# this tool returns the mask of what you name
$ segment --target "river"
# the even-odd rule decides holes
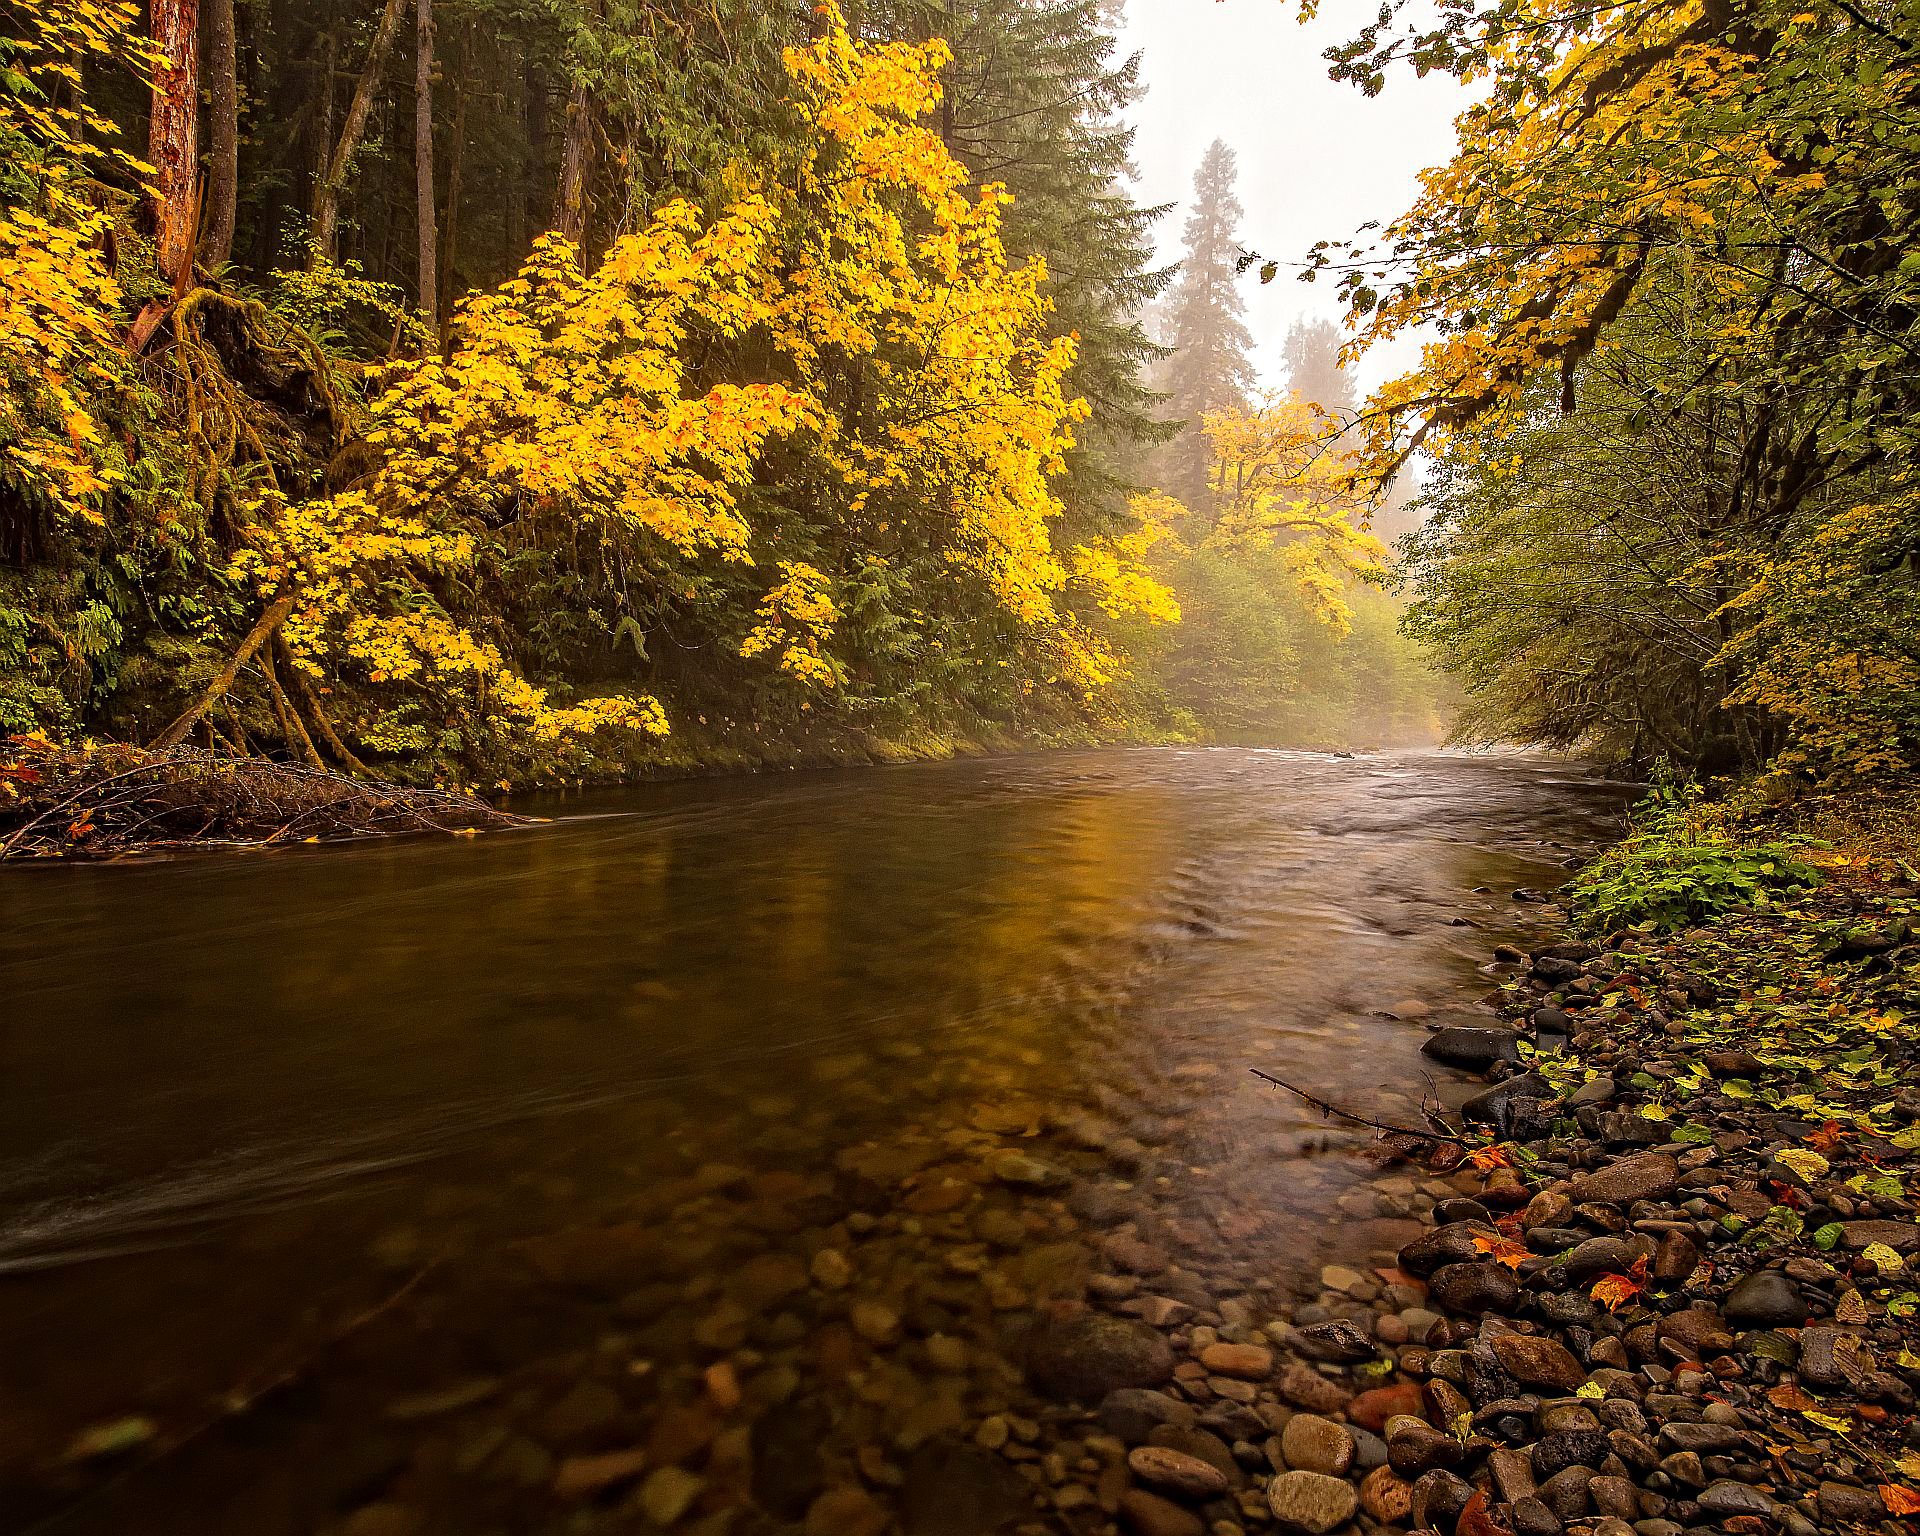
[[[1133,1297],[1111,1258],[1129,1241],[1171,1251],[1174,1268],[1143,1291],[1235,1317],[1316,1285],[1321,1262],[1390,1242],[1415,1182],[1367,1155],[1368,1140],[1248,1075],[1258,1065],[1387,1119],[1417,1119],[1422,1021],[1475,1014],[1490,949],[1536,916],[1512,891],[1558,883],[1566,859],[1616,826],[1622,793],[1563,763],[1533,757],[1158,749],[1089,752],[641,787],[560,802],[554,823],[487,836],[3,872],[0,924],[0,1529],[130,1533],[480,1532],[782,1529],[746,1501],[784,1455],[799,1493],[849,1478],[890,1511],[917,1446],[1043,1415],[1007,1363],[1022,1324],[1061,1299]],[[681,1480],[555,1493],[567,1465],[628,1447]]]

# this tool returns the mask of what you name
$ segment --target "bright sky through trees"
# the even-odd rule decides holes
[[[1237,195],[1247,211],[1241,230],[1247,245],[1284,262],[1299,261],[1313,241],[1349,236],[1365,221],[1390,219],[1412,201],[1420,169],[1445,161],[1453,145],[1452,117],[1472,95],[1450,76],[1395,74],[1380,97],[1370,101],[1353,85],[1329,80],[1323,51],[1353,30],[1356,15],[1340,7],[1325,7],[1320,21],[1302,27],[1287,0],[1126,0],[1119,41],[1123,52],[1142,51],[1145,92],[1132,110],[1140,202],[1181,204],[1156,230],[1162,261],[1176,260],[1195,170],[1211,140],[1222,137],[1238,156]],[[1266,288],[1246,278],[1247,315],[1262,384],[1278,387],[1286,382],[1282,347],[1289,324],[1305,313],[1337,319],[1339,308],[1332,285],[1303,286],[1287,268]],[[1413,361],[1418,346],[1406,340],[1377,354],[1359,372],[1366,390]]]

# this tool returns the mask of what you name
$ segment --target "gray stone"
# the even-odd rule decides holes
[[[1155,1428],[1163,1425],[1192,1426],[1197,1420],[1196,1410],[1190,1405],[1162,1392],[1143,1388],[1120,1388],[1108,1393],[1102,1400],[1098,1412],[1099,1422],[1106,1431],[1131,1446],[1145,1443]]]
[[[1723,1314],[1729,1323],[1744,1328],[1798,1327],[1806,1322],[1809,1310],[1806,1300],[1793,1280],[1778,1270],[1763,1270],[1743,1277],[1733,1288],[1723,1305]]]

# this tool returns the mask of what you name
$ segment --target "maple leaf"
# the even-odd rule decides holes
[[[1591,1298],[1605,1305],[1610,1312],[1615,1312],[1645,1290],[1648,1273],[1648,1259],[1643,1255],[1637,1259],[1626,1274],[1612,1273],[1603,1275],[1595,1282],[1590,1291]]]
[[[1847,1135],[1846,1129],[1837,1121],[1829,1119],[1825,1121],[1821,1128],[1807,1136],[1808,1146],[1823,1154],[1835,1151]]]
[[[1521,1244],[1506,1238],[1495,1238],[1475,1237],[1475,1246],[1478,1250],[1489,1255],[1501,1264],[1517,1272],[1521,1266],[1530,1256],[1530,1251]]]
[[[1769,1402],[1779,1409],[1789,1412],[1801,1412],[1817,1407],[1816,1400],[1797,1385],[1786,1383],[1770,1389],[1766,1394]]]
[[[1909,1517],[1920,1513],[1920,1492],[1899,1485],[1883,1484],[1877,1490],[1883,1503],[1891,1514],[1897,1517]]]

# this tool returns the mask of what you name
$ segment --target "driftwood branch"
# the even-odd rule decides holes
[[[1309,1091],[1258,1068],[1248,1068],[1252,1074],[1268,1083],[1291,1092],[1322,1113],[1380,1131],[1427,1140],[1441,1140],[1463,1146],[1468,1145],[1461,1136],[1437,1122],[1437,1118],[1429,1112],[1428,1119],[1435,1124],[1430,1130],[1418,1130],[1386,1122],[1349,1111]]]

